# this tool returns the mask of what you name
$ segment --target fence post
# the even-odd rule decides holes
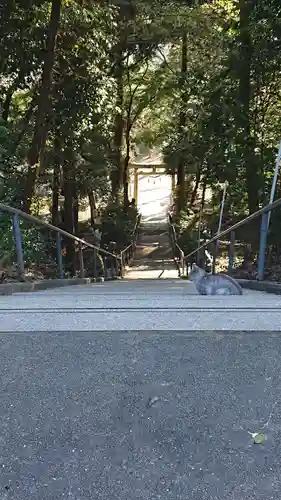
[[[120,261],[117,257],[116,260],[116,274],[117,278],[121,278],[122,276],[122,264],[121,259]]]
[[[61,237],[60,233],[56,232],[56,236],[57,254],[57,261],[59,269],[59,276],[62,280],[64,277],[63,265],[62,258],[62,252]]]
[[[124,276],[124,268],[123,257],[123,253],[121,253],[120,256],[121,257],[120,264],[120,277],[123,278]]]
[[[263,280],[264,276],[265,256],[266,252],[267,240],[268,224],[269,214],[265,212],[262,216],[261,226],[260,231],[260,244],[259,249],[258,266],[258,270],[257,279],[259,280]]]
[[[200,258],[201,260],[200,250],[197,250],[196,257],[196,263],[199,267],[200,265]]]
[[[218,240],[215,240],[213,247],[213,256],[212,269],[212,273],[214,274],[216,270],[216,260],[219,244],[218,245]]]
[[[94,276],[94,279],[97,280],[97,251],[98,250],[94,249],[94,268],[93,272]]]
[[[230,238],[230,242],[228,250],[228,274],[231,275],[233,271],[234,258],[235,232],[233,231],[231,231]]]
[[[204,268],[208,273],[208,257],[206,252],[206,248],[203,248],[204,256]]]
[[[107,256],[104,256],[103,262],[104,264],[104,279],[107,280],[108,276],[107,261]]]
[[[182,275],[186,274],[185,273],[185,261],[183,252],[181,252],[181,259]]]
[[[115,278],[114,267],[115,269],[115,264],[114,260],[115,261],[114,257],[111,256],[110,258],[111,260],[111,278],[113,279]]]
[[[16,247],[17,261],[18,271],[19,277],[23,279],[24,277],[24,261],[23,256],[22,241],[18,215],[14,214],[13,217],[13,229],[15,240]]]
[[[79,243],[79,256],[80,272],[80,277],[83,278],[84,278],[85,274],[84,264],[83,253],[83,248],[81,243]]]

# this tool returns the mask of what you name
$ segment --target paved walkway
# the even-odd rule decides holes
[[[168,316],[156,328],[163,313],[154,309],[150,320],[150,330],[145,330],[148,311],[131,312],[132,331],[125,331],[111,320],[112,331],[104,328],[113,313],[105,309],[100,316],[92,312],[94,307],[129,305],[132,291],[128,282],[121,295],[109,283],[106,298],[103,286],[68,290],[63,294],[46,292],[5,298],[6,308],[30,306],[34,312],[9,312],[9,322],[6,314],[1,313],[1,330],[7,328],[10,333],[0,333],[0,356],[1,398],[0,417],[1,461],[0,500],[146,500],[155,499],[188,500],[280,500],[281,482],[280,438],[281,380],[280,366],[281,346],[279,334],[260,332],[185,330],[183,326],[189,315],[180,310],[181,323],[177,331]],[[138,295],[139,307],[153,300],[153,293]],[[253,434],[263,432],[263,444],[254,444]],[[253,302],[253,295],[246,295],[243,300]],[[280,316],[274,328],[280,330]],[[163,292],[162,299],[168,302],[168,296]],[[186,301],[197,298],[187,294]],[[264,317],[258,311],[250,314]]]
[[[0,500],[140,500],[155,499],[188,500],[280,500],[281,482],[280,437],[281,385],[280,361],[281,297],[250,291],[239,297],[203,297],[196,295],[192,284],[181,280],[128,280],[0,297],[0,379],[0,423],[1,457]],[[263,444],[254,444],[254,435],[261,432]]]
[[[280,424],[281,398],[280,340],[281,320],[281,297],[252,291],[236,297],[203,297],[197,295],[193,284],[179,279],[160,278],[118,281],[0,297],[0,424],[0,500],[281,500]],[[156,233],[154,227],[150,240],[143,243],[152,247],[152,255],[169,262],[162,237],[160,248],[153,245]],[[146,262],[151,276],[152,259],[148,254]],[[154,262],[154,271],[158,273],[161,265]],[[256,433],[262,444],[253,443]]]

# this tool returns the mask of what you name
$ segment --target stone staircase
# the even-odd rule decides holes
[[[136,256],[130,267],[126,272],[125,279],[111,282],[46,290],[41,292],[16,294],[1,298],[0,319],[0,332],[51,331],[70,331],[74,332],[85,331],[140,331],[144,332],[167,331],[193,332],[200,331],[279,331],[281,323],[281,296],[256,291],[244,290],[243,296],[215,297],[199,296],[193,283],[178,278],[178,272],[173,261],[166,221],[162,219],[152,223],[148,220],[144,220],[141,227]]]
[[[155,222],[153,223],[144,219],[141,224],[136,254],[135,258],[126,274],[126,279],[157,279],[160,277],[163,279],[178,277],[178,272],[175,266],[168,231],[168,226],[166,220],[157,220],[157,217]]]
[[[225,297],[209,297],[197,295],[194,285],[188,281],[177,279],[145,279],[125,279],[120,281],[55,289],[32,293],[24,293],[1,297],[0,322],[0,332],[51,331],[70,331],[74,332],[85,331],[185,331],[281,331],[281,296],[246,290],[243,296]]]
[[[159,236],[159,246],[155,234],[142,234],[137,259],[124,280],[10,295],[0,297],[1,457],[2,468],[0,482],[1,499],[34,500],[56,499],[143,500],[149,499],[194,500],[280,500],[280,473],[279,420],[281,395],[280,376],[280,353],[281,297],[247,290],[243,296],[227,297],[197,296],[193,283],[170,276],[167,269],[159,280],[160,261],[172,266],[164,230]],[[262,444],[256,445],[253,436],[262,434]]]

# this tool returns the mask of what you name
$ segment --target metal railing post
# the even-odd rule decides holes
[[[80,277],[83,278],[85,277],[84,261],[83,254],[83,248],[81,243],[79,243],[79,257],[80,273]]]
[[[114,273],[115,269],[114,271],[115,266],[115,262],[114,262],[115,260],[112,256],[111,259],[111,278],[114,279],[115,277],[115,271]]]
[[[235,232],[233,231],[231,231],[230,236],[230,242],[228,250],[228,274],[231,275],[233,271],[234,259],[235,241]]]
[[[121,271],[122,273],[121,266],[121,260],[119,261],[116,257],[115,261],[116,269],[116,277],[119,278],[121,277]]]
[[[108,276],[107,260],[107,256],[104,256],[103,260],[104,268],[104,279],[107,280]]]
[[[196,254],[196,263],[199,267],[200,265],[200,260],[201,260],[200,258],[201,254],[201,250],[198,250]]]
[[[56,232],[56,237],[57,255],[57,261],[59,269],[59,276],[62,280],[64,277],[63,265],[62,256],[62,252],[61,237],[60,233]]]
[[[13,230],[15,239],[16,251],[17,258],[18,272],[20,278],[24,278],[24,260],[23,255],[22,240],[20,228],[19,223],[19,219],[17,214],[13,214]]]
[[[215,242],[214,240],[213,249],[213,256],[212,269],[212,273],[215,274],[216,268],[216,260],[218,248],[217,242],[219,240],[216,240]]]
[[[205,247],[203,250],[204,254],[204,268],[207,272],[208,270],[208,256],[206,252],[206,251]]]
[[[184,254],[182,250],[180,250],[181,260],[181,266],[182,274],[184,275],[185,270],[184,263]]]
[[[262,214],[262,218],[260,232],[260,244],[259,248],[258,265],[258,270],[257,279],[259,280],[263,280],[264,276],[265,259],[267,242],[268,222],[269,216],[269,212]]]
[[[97,251],[98,250],[94,249],[94,267],[93,272],[94,276],[93,276],[95,280],[98,278],[97,273]]]
[[[123,254],[121,251],[120,258],[121,256],[120,265],[120,277],[123,278],[124,276],[124,269],[123,258]]]

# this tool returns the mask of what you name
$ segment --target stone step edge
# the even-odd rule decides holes
[[[256,291],[260,291],[274,294],[279,295],[281,294],[281,284],[276,282],[262,281],[254,280],[238,279],[237,281],[239,282],[242,287],[243,288],[252,290]]]
[[[14,293],[21,293],[32,292],[62,287],[78,285],[86,285],[94,283],[99,283],[103,280],[96,280],[92,278],[65,278],[63,279],[59,279],[39,280],[31,282],[20,282],[0,284],[0,296],[6,295],[10,295]],[[109,279],[105,281],[110,281]]]

